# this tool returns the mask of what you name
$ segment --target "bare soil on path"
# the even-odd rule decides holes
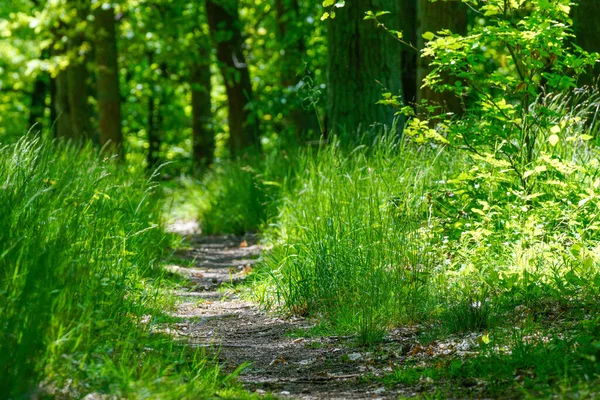
[[[285,318],[262,311],[256,305],[241,298],[235,289],[235,284],[243,281],[254,264],[259,261],[262,248],[255,236],[202,236],[196,233],[193,224],[174,224],[172,230],[186,236],[187,248],[175,253],[182,265],[169,265],[170,270],[186,277],[189,282],[176,293],[181,299],[174,314],[181,321],[169,327],[172,333],[187,341],[188,345],[205,347],[210,351],[215,351],[226,372],[231,372],[243,363],[249,363],[237,379],[251,392],[270,393],[282,398],[307,399],[387,399],[416,396],[433,390],[429,381],[409,387],[386,387],[377,377],[389,373],[404,362],[409,353],[413,359],[421,349],[417,345],[415,329],[408,329],[393,331],[385,341],[374,348],[359,348],[354,337],[302,337],[297,332],[311,328],[311,322],[300,318]]]

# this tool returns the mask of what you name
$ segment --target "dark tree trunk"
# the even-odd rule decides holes
[[[56,127],[56,137],[59,138],[74,139],[75,137],[69,101],[69,86],[67,76],[69,66],[66,70],[60,71],[55,79],[56,94],[55,92],[54,106],[56,115],[55,125]]]
[[[302,64],[302,58],[306,50],[302,32],[297,32],[294,26],[299,17],[299,6],[297,0],[275,0],[277,19],[277,23],[280,45],[285,54],[282,58],[281,82],[284,87],[295,85],[298,80],[297,75]]]
[[[297,137],[305,137],[310,131],[320,134],[320,126],[317,116],[313,110],[305,109],[302,103],[302,98],[296,93],[295,88],[298,83],[302,78],[303,68],[304,63],[303,59],[306,54],[306,44],[304,40],[304,32],[297,27],[300,19],[300,13],[298,0],[275,0],[279,41],[284,54],[281,58],[281,77],[280,82],[283,88],[290,93],[290,106],[291,110],[289,120],[295,131]]]
[[[158,109],[156,106],[157,101],[156,94],[155,82],[151,81],[150,84],[150,95],[148,101],[148,146],[147,160],[148,168],[152,169],[157,167],[160,160],[159,156],[160,146],[160,136],[159,132],[160,126],[160,120],[159,115],[160,103]],[[153,53],[148,53],[148,64],[152,65],[154,61],[154,57]]]
[[[417,47],[422,50],[425,46],[425,40],[422,36],[423,33],[428,32],[435,33],[443,29],[448,29],[454,33],[462,34],[466,34],[467,26],[467,6],[459,0],[452,0],[432,2],[429,0],[418,0],[417,5]],[[421,88],[424,79],[432,70],[429,66],[430,60],[419,56],[417,71],[417,103],[426,100],[431,104],[441,106],[443,111],[450,112],[460,115],[463,109],[460,98],[452,93],[446,92],[442,93],[438,92],[434,92],[431,88]],[[447,81],[452,78],[443,75],[441,78]]]
[[[58,137],[81,140],[91,138],[90,111],[88,100],[88,88],[87,83],[88,73],[86,65],[86,55],[80,55],[80,50],[85,38],[83,32],[76,28],[78,22],[86,20],[88,13],[88,3],[83,0],[79,0],[69,3],[77,13],[77,19],[72,20],[67,28],[68,39],[67,50],[71,56],[77,55],[69,59],[69,65],[59,73],[56,79],[56,100],[55,105],[57,116],[56,133]]]
[[[29,119],[29,128],[35,126],[34,131],[43,132],[44,128],[44,116],[46,108],[46,98],[50,88],[52,78],[45,72],[39,72],[34,84],[31,100]],[[44,49],[41,54],[41,60],[47,60],[50,53],[48,49]],[[39,7],[39,0],[33,0],[32,2],[35,7]],[[50,93],[51,97],[51,109],[53,108],[52,99],[52,93]],[[50,124],[54,124],[52,118]]]
[[[77,60],[72,60],[73,64],[68,67],[66,71],[67,75],[68,89],[68,98],[71,115],[71,121],[73,129],[73,133],[76,138],[91,139],[90,112],[88,100],[89,93],[87,84],[88,72],[84,62]]]
[[[193,157],[195,168],[204,168],[213,163],[215,144],[214,133],[212,127],[211,96],[211,86],[210,57],[209,50],[203,47],[200,51],[200,59],[207,60],[204,62],[198,62],[193,65],[191,71],[192,118],[193,142]]]
[[[600,15],[600,0],[579,0],[577,5],[572,8],[573,26],[576,36],[575,43],[588,52],[600,52],[600,25],[599,21]],[[598,80],[600,77],[600,65],[598,64],[586,74],[581,77],[579,84],[584,85],[598,84]]]
[[[383,17],[390,29],[400,29],[400,2],[396,0],[362,0],[360,1],[348,1],[345,6],[336,10],[336,18],[328,21],[328,117],[327,124],[329,129],[334,132],[354,135],[358,129],[365,131],[382,124],[392,126],[395,110],[390,107],[376,104],[381,98],[384,91],[398,95],[402,94],[401,67],[401,47],[391,36],[379,29],[373,21],[364,21],[365,11],[391,11],[390,15]]]
[[[56,110],[57,110],[56,104],[57,100],[57,89],[56,78],[50,77],[49,89],[50,93],[50,119],[51,133],[53,137],[57,137],[56,128],[58,117]]]
[[[160,159],[159,156],[160,147],[159,122],[158,113],[156,105],[157,101],[153,92],[148,101],[148,144],[149,144],[147,156],[147,160],[148,168],[152,169],[157,167]]]
[[[99,141],[101,146],[109,145],[107,149],[113,153],[121,151],[122,142],[120,93],[119,86],[118,55],[114,12],[112,8],[99,7],[95,13],[96,45],[97,82],[98,121],[99,129]]]
[[[34,85],[31,100],[29,119],[29,126],[33,128],[36,131],[43,132],[43,122],[46,106],[46,100],[48,89],[48,76],[44,73],[40,73],[36,79]]]
[[[416,102],[418,89],[417,80],[417,72],[418,52],[409,46],[403,45],[401,49],[402,67],[402,81],[403,97],[405,104],[413,104]],[[417,9],[417,0],[401,0],[401,21],[400,30],[403,34],[403,39],[414,46],[417,46],[417,31],[416,27]]]
[[[251,111],[252,101],[252,89],[249,72],[243,52],[243,40],[241,30],[241,23],[239,19],[237,0],[226,2],[211,0],[206,0],[207,19],[211,35],[216,44],[219,66],[225,82],[228,99],[229,119],[229,145],[232,155],[250,147],[260,148],[260,143],[258,122]]]
[[[32,127],[35,125],[35,131],[43,132],[44,124],[43,122],[46,108],[46,100],[49,89],[50,77],[48,73],[44,72],[39,72],[34,84],[31,100],[29,120],[29,126]],[[41,52],[41,59],[46,61],[49,57],[49,52],[47,49]]]

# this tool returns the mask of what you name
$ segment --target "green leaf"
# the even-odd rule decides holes
[[[403,32],[394,30],[389,30],[390,34],[394,35],[397,39],[403,39]]]
[[[324,8],[325,7],[330,7],[334,5],[335,4],[335,0],[324,0],[322,4]]]
[[[428,31],[428,32],[423,33],[422,36],[425,40],[433,40],[435,36],[433,33]]]
[[[580,207],[584,205],[592,199],[592,197],[588,197],[583,199],[578,202],[578,206]]]
[[[556,146],[559,141],[559,139],[558,135],[554,134],[552,134],[548,139],[548,141],[552,147]]]
[[[329,18],[329,14],[328,12],[324,12],[321,18],[321,21],[323,21]]]
[[[483,334],[478,340],[478,342],[482,345],[486,345],[490,343],[490,339],[488,334]]]

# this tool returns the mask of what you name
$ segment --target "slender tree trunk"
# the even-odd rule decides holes
[[[443,29],[448,29],[455,33],[466,34],[467,26],[467,7],[459,0],[452,0],[432,2],[429,0],[417,0],[417,47],[422,50],[425,46],[425,40],[422,35],[426,32],[430,32],[435,33]],[[435,92],[429,88],[421,88],[424,79],[431,71],[429,64],[430,60],[419,56],[417,71],[417,103],[426,100],[431,104],[441,106],[443,111],[450,112],[460,115],[462,111],[461,99],[449,92]],[[451,79],[447,76],[441,76],[446,81]]]
[[[156,104],[157,102],[156,95],[155,82],[151,81],[150,84],[150,95],[148,101],[148,144],[149,144],[147,156],[147,160],[148,168],[152,169],[158,166],[160,160],[159,155],[160,147],[159,122],[160,122],[158,117],[160,105],[157,110]],[[149,60],[148,61],[149,65],[152,65],[154,61],[154,55],[150,52],[148,55]]]
[[[572,8],[573,28],[576,34],[575,43],[588,52],[600,52],[600,25],[599,21],[600,15],[600,0],[579,0],[577,5]],[[597,85],[600,78],[600,64],[598,64],[586,74],[581,77],[579,83],[581,85]]]
[[[296,93],[296,86],[303,77],[299,76],[303,73],[303,58],[306,54],[306,46],[303,32],[296,27],[300,18],[300,12],[298,0],[275,0],[279,41],[284,54],[281,58],[281,77],[280,82],[283,88],[289,92],[289,96],[291,112],[289,118],[290,122],[296,133],[297,137],[305,137],[310,131],[320,134],[320,125],[317,116],[313,110],[305,109],[302,103],[302,98]]]
[[[99,140],[101,147],[110,142],[108,150],[112,152],[122,151],[121,111],[119,83],[118,56],[114,9],[110,8],[100,7],[95,12],[96,48],[97,80],[98,123],[99,127]]]
[[[40,74],[35,81],[31,98],[29,121],[29,127],[35,127],[34,130],[41,132],[43,131],[43,120],[46,107],[46,100],[48,89],[48,77],[44,74],[40,73]]]
[[[211,86],[210,57],[209,50],[202,46],[200,53],[200,58],[207,61],[195,63],[191,69],[192,122],[193,138],[193,157],[195,168],[204,168],[213,163],[215,145],[214,132],[212,128],[211,95]]]
[[[148,168],[152,169],[158,166],[160,160],[159,156],[160,146],[160,139],[158,121],[159,123],[158,113],[156,105],[156,99],[154,93],[153,93],[148,100],[148,140],[149,146],[147,156],[147,160]]]
[[[84,42],[84,34],[77,26],[78,22],[87,20],[89,4],[84,0],[78,0],[68,4],[77,12],[77,18],[71,21],[67,31],[69,38],[66,49],[70,57],[68,66],[56,76],[56,100],[55,105],[57,116],[57,136],[78,140],[91,138],[90,115],[90,110],[88,102],[88,89],[87,82],[88,74],[86,64],[86,54],[80,54],[81,47]]]
[[[382,97],[383,91],[401,95],[402,91],[401,70],[401,47],[391,36],[386,34],[371,21],[364,21],[365,11],[391,11],[390,15],[383,17],[390,29],[399,29],[400,21],[400,3],[396,0],[362,0],[360,1],[348,1],[345,6],[336,10],[336,19],[329,19],[328,34],[328,128],[334,132],[353,135],[358,129],[366,131],[383,124],[388,126],[392,125],[395,111],[390,107],[376,104]]]
[[[44,126],[43,120],[46,108],[46,100],[49,89],[49,82],[50,78],[47,72],[39,72],[34,83],[31,99],[29,119],[29,126],[32,127],[35,125],[35,131],[43,132]],[[42,60],[47,60],[49,56],[49,52],[47,49],[42,52],[41,57]]]
[[[89,93],[87,84],[88,72],[83,60],[72,60],[73,64],[66,68],[66,76],[68,88],[68,99],[71,116],[71,121],[74,138],[91,139],[90,110],[88,100]]]
[[[58,120],[57,109],[56,105],[57,99],[57,89],[56,78],[50,77],[49,87],[50,97],[50,121],[51,133],[53,137],[57,137],[57,129],[56,125]]]
[[[251,111],[253,95],[249,72],[243,52],[243,40],[241,30],[241,24],[238,14],[238,5],[237,0],[231,1],[224,5],[222,1],[212,0],[206,0],[207,19],[212,38],[216,44],[217,54],[220,69],[224,78],[228,98],[229,118],[229,145],[232,155],[250,147],[260,148],[260,142],[258,121]]]
[[[55,79],[55,85],[56,89],[55,94],[54,105],[56,117],[55,121],[56,125],[56,137],[59,138],[74,139],[75,137],[72,121],[72,118],[69,101],[69,86],[67,76],[68,74],[67,69],[59,72]]]
[[[56,136],[71,139],[85,139],[89,138],[88,132],[90,128],[89,123],[88,93],[86,84],[87,72],[84,65],[69,65],[66,69],[60,72],[55,79],[56,87],[56,97],[54,103],[56,118]]]
[[[417,80],[417,72],[418,52],[408,46],[403,45],[401,49],[402,67],[402,79],[403,97],[405,104],[413,104],[416,102],[418,89]],[[405,41],[415,46],[417,45],[417,31],[416,22],[417,0],[401,0],[401,21],[400,30],[403,34],[403,37]]]

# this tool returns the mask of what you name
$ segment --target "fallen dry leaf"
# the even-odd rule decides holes
[[[270,366],[273,366],[279,364],[287,364],[287,360],[282,356],[281,356],[277,358],[271,361],[272,362],[268,365]]]
[[[239,248],[247,248],[248,246],[248,244],[246,240],[245,240],[241,242],[239,246]]]

